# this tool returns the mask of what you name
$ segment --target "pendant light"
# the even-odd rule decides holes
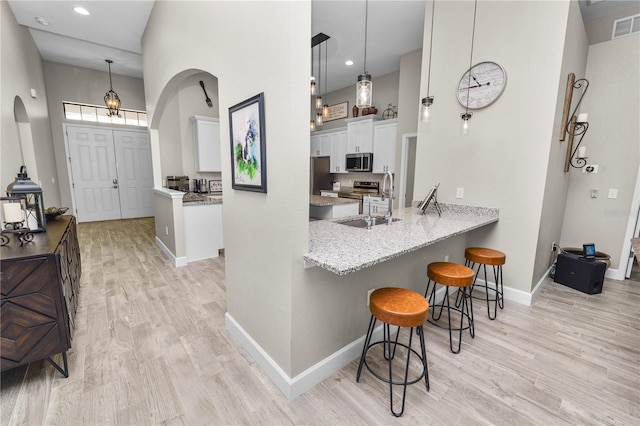
[[[469,121],[473,114],[472,112],[469,112],[469,92],[471,84],[471,72],[473,53],[474,46],[475,30],[477,10],[477,0],[475,0],[474,7],[474,13],[472,33],[471,48],[470,54],[469,69],[469,74],[467,88],[467,100],[465,110],[465,112],[461,114],[461,123],[460,132],[464,135],[468,135],[470,131],[469,128]]]
[[[323,102],[321,94],[321,82],[322,84],[321,75],[321,43],[318,48],[319,50],[318,72],[318,86],[317,90],[318,94],[315,99],[315,106],[316,110],[321,110],[323,106]]]
[[[367,33],[368,15],[368,0],[365,0],[365,24],[364,61],[363,74],[359,74],[356,86],[356,106],[359,108],[367,108],[371,106],[372,102],[372,79],[366,68]]]
[[[428,73],[427,96],[422,99],[421,121],[425,122],[429,122],[431,118],[431,107],[433,103],[435,97],[430,95],[430,84],[431,70],[432,54],[433,40],[434,22],[435,0],[432,0],[432,15],[430,37],[429,60]]]
[[[329,107],[327,102],[328,84],[327,86],[328,74],[327,67],[328,61],[328,57],[327,50],[328,52],[328,47],[326,44],[327,42],[325,41],[325,74],[324,72],[325,79],[324,86],[323,86],[325,90],[325,102],[323,106],[322,115],[323,115],[323,119],[326,119],[328,115],[329,111]]]
[[[315,78],[313,75],[314,59],[314,50],[312,46],[312,59],[311,70],[312,74],[310,78],[310,92],[311,96],[315,95],[316,91],[316,87]]]
[[[108,63],[110,85],[110,89],[106,93],[104,97],[104,101],[108,109],[107,117],[111,117],[116,116],[121,117],[120,111],[121,102],[117,93],[113,91],[112,82],[111,70],[110,66],[113,61],[108,59],[104,61]]]

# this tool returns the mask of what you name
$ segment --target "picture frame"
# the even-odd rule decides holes
[[[231,167],[232,189],[266,193],[267,189],[266,135],[264,113],[264,93],[260,93],[229,108],[229,117],[231,153]]]
[[[209,189],[209,193],[214,194],[222,194],[223,189],[222,186],[222,180],[210,180],[208,181]]]
[[[329,106],[327,116],[322,119],[325,122],[346,118],[348,117],[349,105],[348,101]]]

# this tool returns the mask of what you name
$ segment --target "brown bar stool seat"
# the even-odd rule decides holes
[[[450,262],[433,262],[428,265],[427,270],[427,275],[429,279],[425,293],[425,297],[434,308],[440,307],[436,317],[436,309],[432,309],[431,317],[428,321],[436,326],[440,326],[439,322],[445,305],[447,309],[448,326],[450,341],[450,348],[453,353],[459,353],[461,347],[462,331],[468,329],[472,338],[475,336],[471,293],[470,289],[473,282],[474,274],[473,270],[465,266]],[[452,307],[449,300],[449,290],[451,287],[458,291],[462,296],[460,302]],[[435,304],[437,283],[441,285],[445,288],[443,301],[438,305]],[[460,316],[460,326],[452,328],[452,311],[457,317],[456,311]],[[453,337],[453,331],[458,331],[458,337],[457,348],[454,350]]]
[[[485,299],[487,303],[487,309],[488,317],[493,321],[496,317],[498,305],[502,310],[504,306],[503,290],[502,267],[506,261],[506,256],[503,252],[489,248],[475,247],[470,247],[465,249],[465,266],[475,270],[475,276],[471,291],[476,287],[480,287],[485,289]],[[490,285],[487,276],[487,265],[493,267],[494,286]],[[478,284],[478,276],[482,268],[484,275],[484,284]],[[491,306],[493,306],[493,316],[491,310]]]
[[[427,316],[429,305],[426,299],[416,292],[402,288],[381,288],[374,291],[370,297],[370,305],[371,317],[355,381],[359,382],[363,364],[377,378],[389,384],[390,408],[393,415],[397,417],[403,416],[407,386],[418,382],[424,377],[427,391],[430,389],[423,326]],[[383,345],[383,357],[388,361],[388,378],[381,375],[370,366],[367,360],[367,354],[369,349],[377,345]],[[392,363],[398,346],[403,347],[407,353],[406,363],[403,381],[393,381]],[[417,377],[408,379],[411,354],[415,354],[422,364],[421,372]],[[400,411],[395,411],[393,401],[393,385],[403,386],[402,397],[402,403]],[[377,320],[383,322],[383,341],[370,343]],[[398,339],[401,327],[410,327],[408,344],[398,343]],[[420,354],[411,346],[414,330],[419,337]],[[395,337],[391,337],[391,331],[390,326],[397,326]]]

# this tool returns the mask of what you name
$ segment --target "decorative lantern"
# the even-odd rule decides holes
[[[46,231],[46,227],[45,210],[42,193],[42,188],[28,178],[26,167],[23,164],[14,182],[7,186],[7,197],[24,199],[25,207],[26,226],[33,232],[41,232]]]

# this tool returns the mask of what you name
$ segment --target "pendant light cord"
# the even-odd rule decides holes
[[[470,54],[469,69],[468,85],[467,90],[467,99],[465,113],[468,114],[469,96],[470,87],[471,79],[471,71],[473,55],[474,44],[475,32],[476,21],[477,9],[477,0],[475,0],[474,9],[474,15],[472,33],[471,50]]]
[[[432,16],[431,25],[430,42],[429,61],[428,74],[428,78],[427,97],[431,96],[430,95],[430,84],[431,68],[432,56],[433,38],[434,18],[435,0],[433,0],[432,3]]]
[[[325,89],[325,98],[324,100],[326,104],[328,104],[327,95],[328,91],[327,86],[327,73],[328,75],[327,66],[327,46],[325,45],[325,85],[324,83]],[[325,44],[329,43],[326,41],[325,41]]]
[[[368,0],[366,0],[365,3],[365,30],[364,37],[365,35],[364,55],[364,74],[367,74],[366,63],[367,43],[367,38],[368,18]]]

